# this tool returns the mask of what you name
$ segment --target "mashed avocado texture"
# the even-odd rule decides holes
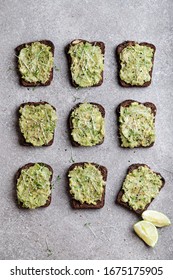
[[[30,45],[27,45],[23,48],[21,50],[18,57],[19,69],[23,79],[28,82],[33,83],[41,82],[42,83],[46,83],[49,79],[51,70],[53,66],[53,55],[51,51],[51,47],[39,42],[35,42]]]
[[[155,134],[154,115],[149,107],[143,105],[136,102],[132,102],[129,107],[125,107],[121,106],[120,109],[119,125],[119,129],[121,141],[121,146],[123,147],[127,147],[132,148],[140,146],[146,147],[151,145],[155,140]]]
[[[101,113],[97,106],[89,103],[84,103],[79,105],[80,106],[75,109],[74,109],[71,115],[71,120],[73,128],[71,134],[73,138],[74,142],[75,141],[82,146],[92,146],[97,144],[103,141],[105,132],[104,125],[104,118],[103,118]]]
[[[85,203],[96,205],[98,201],[101,201],[104,189],[105,183],[102,176],[101,171],[92,164],[88,163],[85,163],[84,166],[77,166],[72,170],[70,171],[68,175],[69,179],[70,192],[74,199],[83,203],[87,202]]]
[[[128,46],[121,51],[120,56],[120,62],[121,66],[120,75],[121,80],[125,81],[127,84],[136,85],[142,85],[146,82],[150,81],[151,79],[150,72],[152,68],[152,59],[154,54],[154,50],[151,47],[139,45],[140,44],[136,44],[133,46]]]
[[[72,61],[71,68],[71,72],[72,78],[78,86],[83,87],[87,87],[95,85],[99,83],[99,82],[102,78],[102,74],[104,67],[104,55],[103,55],[100,47],[95,45],[93,45],[87,42],[80,42],[71,46],[68,52],[70,54]]]
[[[45,166],[42,164],[37,163],[32,166],[26,169],[23,169],[20,176],[17,181],[17,197],[19,202],[22,203],[22,207],[32,209],[40,207],[45,205],[51,193],[51,187],[50,178],[52,174],[50,170]]]
[[[139,209],[142,210],[144,209],[146,205],[150,203],[152,199],[156,197],[160,190],[162,186],[162,183],[161,176],[152,171],[151,169],[146,166],[141,166],[136,169],[135,169],[126,176],[122,189],[123,189],[124,193],[121,200],[126,203],[127,203],[135,210]]]
[[[48,144],[53,138],[54,132],[56,125],[57,118],[55,109],[50,105],[48,104],[40,104],[35,106],[33,105],[26,105],[23,107],[21,107],[19,111],[21,115],[20,114],[19,123],[20,129],[27,143],[31,143],[34,146],[40,146]]]

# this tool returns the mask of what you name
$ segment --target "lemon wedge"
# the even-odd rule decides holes
[[[154,247],[156,244],[158,240],[158,232],[156,226],[151,223],[147,221],[138,221],[134,226],[134,230],[139,237],[148,245],[152,247]]]
[[[152,210],[147,210],[142,213],[142,218],[147,221],[152,223],[153,224],[157,227],[161,227],[168,226],[172,223],[171,222],[167,216],[160,212]]]

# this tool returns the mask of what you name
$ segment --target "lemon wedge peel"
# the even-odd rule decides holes
[[[156,227],[150,222],[146,221],[142,220],[144,221],[140,221],[135,224],[134,225],[133,227],[136,234],[149,246],[154,247],[156,244],[158,240],[158,232]]]
[[[147,210],[143,212],[142,215],[143,220],[150,222],[157,227],[162,227],[169,226],[171,223],[170,219],[164,214],[160,212],[152,210]]]

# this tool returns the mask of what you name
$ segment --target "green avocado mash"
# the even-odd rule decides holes
[[[121,200],[126,203],[127,203],[135,210],[140,209],[144,209],[146,205],[150,203],[152,199],[156,197],[162,185],[162,183],[161,176],[152,171],[151,169],[146,166],[141,166],[136,169],[134,169],[131,173],[127,174],[122,188],[124,192],[124,193]]]
[[[75,168],[69,172],[68,176],[69,178],[70,192],[75,200],[79,201],[83,204],[85,202],[89,204],[91,204],[96,205],[98,201],[101,201],[104,189],[105,183],[102,176],[101,171],[92,164],[88,163],[85,163],[84,166],[75,166]]]
[[[40,207],[45,205],[51,193],[51,187],[50,178],[52,174],[50,170],[45,166],[42,164],[37,163],[32,166],[26,169],[23,169],[20,176],[17,181],[17,196],[19,203],[22,203],[22,207],[32,209]]]
[[[84,103],[79,105],[80,106],[75,109],[74,109],[71,115],[71,120],[73,128],[71,134],[73,138],[74,142],[75,141],[82,146],[92,146],[100,143],[104,138],[104,132],[105,134],[104,127],[104,118],[103,118],[101,113],[97,106],[89,103]]]
[[[99,82],[102,78],[102,74],[104,67],[104,56],[101,51],[101,49],[99,46],[93,45],[87,42],[79,42],[74,45],[71,46],[68,53],[70,54],[72,60],[71,71],[72,78],[79,87],[87,87],[95,85],[99,83]]]
[[[133,45],[135,46],[128,46],[121,51],[120,56],[120,62],[121,66],[120,75],[121,80],[125,81],[127,84],[136,85],[142,85],[146,82],[150,81],[151,79],[150,72],[152,68],[152,59],[154,54],[154,50],[150,47],[137,44]]]
[[[47,104],[40,104],[35,106],[33,105],[26,105],[23,107],[21,107],[19,111],[21,115],[19,119],[19,123],[20,129],[27,143],[31,143],[34,146],[40,146],[48,144],[53,138],[54,132],[56,125],[57,115],[56,117],[56,112],[51,105]]]
[[[42,82],[40,83],[45,83],[49,80],[50,76],[50,73],[53,66],[53,55],[51,51],[51,47],[39,42],[35,42],[30,45],[27,45],[23,48],[21,50],[18,57],[19,69],[23,79],[28,82],[33,83]]]
[[[146,147],[151,145],[155,140],[155,133],[154,116],[150,108],[136,102],[132,102],[130,106],[126,107],[121,106],[120,111],[119,123],[120,123],[119,129],[121,141],[121,146],[123,147],[127,147],[132,148],[141,146]]]

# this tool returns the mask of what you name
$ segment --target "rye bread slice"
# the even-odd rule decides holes
[[[71,170],[72,170],[77,166],[85,166],[83,165],[89,162],[79,162],[81,163],[76,163],[72,164],[68,170],[67,176],[68,180],[68,188],[71,204],[72,208],[77,209],[98,209],[103,207],[105,202],[105,190],[106,186],[105,184],[104,189],[101,201],[98,201],[96,205],[92,204],[84,203],[83,204],[79,201],[75,200],[70,193],[70,188],[69,179],[68,175]],[[101,165],[95,163],[91,163],[89,164],[93,164],[101,173],[104,181],[106,182],[107,178],[107,168]]]
[[[157,109],[155,105],[156,104],[154,104],[150,102],[146,102],[142,103],[138,101],[132,100],[129,99],[124,101],[119,104],[116,110],[117,117],[118,129],[118,135],[119,141],[121,148],[130,149],[130,147],[122,147],[121,144],[120,129],[119,130],[120,122],[119,124],[120,111],[121,107],[128,107],[134,102],[138,102],[136,103],[141,104],[145,106],[150,108],[152,113],[154,116],[155,117],[156,115]],[[154,144],[154,142],[147,146],[143,146],[141,145],[134,147],[137,148],[148,148],[153,146]],[[154,117],[154,122],[155,124],[155,119]]]
[[[71,116],[72,112],[82,104],[84,103],[79,103],[77,104],[76,104],[70,112],[68,120],[69,127],[70,133],[70,139],[73,146],[77,147],[81,147],[83,145],[81,145],[73,139],[73,137],[71,133],[72,133],[73,127]],[[89,104],[91,104],[97,107],[99,110],[103,118],[105,118],[105,110],[103,106],[97,103],[89,102]],[[102,141],[101,141],[97,144],[95,145],[101,145],[104,141],[104,137]],[[94,144],[93,146],[95,146]]]
[[[56,108],[47,102],[43,101],[39,101],[41,102],[29,102],[23,103],[19,106],[18,113],[18,118],[20,119],[21,114],[20,112],[20,108],[22,108],[26,106],[27,105],[32,106],[36,106],[48,104],[49,105],[56,111]],[[21,145],[28,146],[35,146],[32,143],[26,142],[25,138],[23,134],[20,129],[20,126],[18,126],[18,130],[20,131],[20,138],[19,140]],[[53,144],[54,138],[54,133],[53,136],[51,140],[46,144],[42,145],[41,147],[46,146],[51,146]]]
[[[29,82],[24,79],[23,79],[18,66],[18,57],[21,50],[26,47],[26,45],[30,46],[32,43],[39,42],[50,47],[51,47],[51,51],[54,58],[54,50],[55,48],[53,43],[49,40],[41,40],[39,41],[35,41],[27,43],[22,44],[16,47],[15,50],[17,58],[16,62],[17,64],[17,69],[20,79],[20,84],[25,87],[31,87],[42,86],[46,86],[50,85],[53,78],[53,66],[50,72],[50,76],[48,80],[44,83],[40,82]]]
[[[127,202],[124,202],[121,200],[124,193],[124,189],[123,191],[122,188],[121,188],[116,198],[116,203],[134,212],[139,215],[141,215],[149,206],[154,199],[154,198],[152,199],[150,203],[146,205],[144,209],[139,209],[135,210],[130,206],[129,205]],[[144,164],[142,164],[136,163],[138,164],[134,164],[130,165],[127,171],[127,174],[131,173],[134,169],[138,169],[141,166],[148,167],[151,171],[151,169],[148,165]],[[163,178],[161,174],[153,171],[156,174],[161,176],[162,184],[160,191],[162,189],[165,183],[165,179]],[[126,177],[125,177],[123,182],[125,181]]]
[[[21,174],[21,172],[22,170],[27,169],[36,164],[34,163],[28,163],[26,164],[20,168],[19,169],[17,172],[15,177],[16,185],[17,187],[17,181]],[[43,165],[49,169],[51,173],[50,180],[49,178],[50,183],[51,183],[53,175],[53,170],[51,166],[47,164],[40,162],[42,163],[38,163],[38,164],[42,164]],[[50,205],[51,201],[51,194],[48,198],[48,199],[45,204],[45,205],[39,207],[39,208],[42,207],[48,207]],[[29,208],[23,207],[23,203],[18,200],[17,198],[17,194],[16,193],[16,197],[19,209],[20,208],[27,209]]]
[[[146,87],[150,85],[152,80],[152,74],[154,62],[154,56],[156,49],[156,47],[152,44],[146,42],[138,43],[134,41],[125,41],[117,46],[116,50],[116,54],[118,65],[118,76],[119,84],[124,87]],[[149,73],[151,78],[150,81],[146,82],[142,85],[133,85],[129,84],[122,80],[121,79],[119,74],[121,69],[120,54],[124,48],[126,48],[128,46],[135,46],[133,45],[138,44],[142,46],[146,46],[152,48],[154,50],[152,60],[152,67]]]
[[[90,42],[86,40],[80,39],[76,39],[71,42],[71,43],[67,45],[65,49],[68,61],[69,69],[69,73],[70,79],[72,86],[77,87],[75,88],[81,87],[73,80],[71,72],[72,59],[69,53],[68,52],[70,49],[70,47],[81,42],[87,43],[86,42],[92,45],[92,46],[96,46],[100,47],[101,51],[101,52],[103,55],[104,58],[105,50],[105,45],[104,43],[100,41],[96,41]],[[93,87],[100,86],[103,82],[103,70],[101,74],[101,78],[100,81],[96,84],[91,86]]]

